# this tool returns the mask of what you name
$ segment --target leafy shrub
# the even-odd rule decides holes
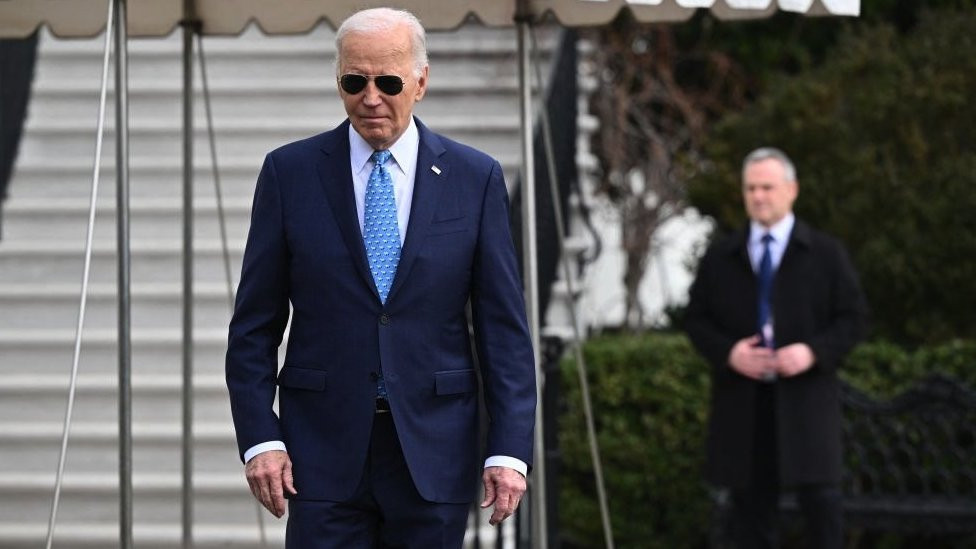
[[[710,502],[702,474],[710,369],[682,333],[650,333],[639,335],[602,336],[589,341],[583,346],[616,546],[623,548],[692,548],[707,546],[711,515]],[[910,351],[886,341],[861,344],[851,353],[841,371],[841,378],[875,398],[886,399],[898,394],[929,374],[942,372],[976,388],[976,341],[960,340]],[[602,547],[603,538],[576,368],[571,357],[562,363],[562,380],[565,408],[560,420],[559,442],[562,458],[559,484],[561,533],[567,546],[583,548]],[[911,547],[910,542],[894,534],[884,536],[889,547]],[[853,547],[868,547],[879,541],[873,538]]]
[[[709,525],[709,497],[702,479],[703,449],[709,370],[682,334],[651,334],[601,337],[587,342],[584,348],[597,434],[617,547],[666,548],[703,546]],[[579,547],[600,547],[603,538],[576,369],[571,359],[563,363],[563,381],[567,410],[561,419],[560,446],[563,455],[560,506],[565,540]]]

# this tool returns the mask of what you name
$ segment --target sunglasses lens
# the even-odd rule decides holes
[[[402,91],[404,84],[400,77],[393,75],[384,75],[375,77],[375,82],[378,89],[387,95],[394,96],[398,94]]]
[[[340,84],[343,90],[347,93],[355,95],[362,91],[366,87],[368,80],[366,76],[355,74],[346,74],[341,76],[340,80]]]
[[[378,89],[383,93],[390,96],[394,96],[398,94],[403,90],[404,84],[403,80],[399,76],[393,75],[381,75],[372,77]],[[354,95],[360,93],[366,86],[370,77],[358,74],[345,74],[340,77],[340,85],[345,92]]]

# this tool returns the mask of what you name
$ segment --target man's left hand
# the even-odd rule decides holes
[[[813,365],[815,361],[814,353],[808,345],[804,343],[796,343],[781,348],[776,351],[776,362],[778,374],[782,377],[791,377],[809,370]]]
[[[526,481],[524,476],[516,470],[507,467],[493,466],[484,468],[483,477],[485,496],[480,508],[486,508],[494,504],[494,509],[489,521],[492,526],[497,525],[514,513],[526,489]]]

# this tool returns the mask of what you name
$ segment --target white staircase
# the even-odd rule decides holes
[[[81,281],[103,39],[63,41],[42,35],[29,116],[5,210],[3,238],[0,247],[0,548],[43,547],[51,503],[66,400]],[[165,39],[133,39],[130,44],[134,489],[134,536],[139,549],[180,546],[181,220],[181,166],[180,39],[175,35]],[[254,181],[266,152],[281,144],[331,128],[345,117],[334,83],[332,30],[323,27],[305,36],[268,38],[253,30],[240,37],[205,39],[235,285],[246,231]],[[229,314],[203,108],[197,75],[196,119],[194,362],[195,547],[259,547],[257,514],[238,461],[222,373]],[[78,390],[54,546],[63,548],[116,547],[118,543],[117,356],[114,155],[113,131],[109,131],[104,151],[87,322],[84,333]],[[496,156],[513,182],[518,168],[518,113],[514,31],[467,26],[456,32],[430,34],[431,75],[428,95],[416,110],[428,126]],[[281,546],[284,523],[265,518],[272,546]]]

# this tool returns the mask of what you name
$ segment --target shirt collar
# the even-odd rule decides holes
[[[781,220],[772,226],[767,228],[754,221],[750,221],[750,245],[759,245],[763,236],[768,233],[772,236],[774,241],[779,244],[785,244],[789,238],[795,223],[795,216],[791,211]]]
[[[419,147],[419,132],[412,116],[408,126],[400,137],[389,149],[395,163],[404,174],[412,173],[417,161],[417,155]],[[371,145],[349,124],[349,136],[351,165],[355,173],[359,173],[367,167],[374,150]]]

